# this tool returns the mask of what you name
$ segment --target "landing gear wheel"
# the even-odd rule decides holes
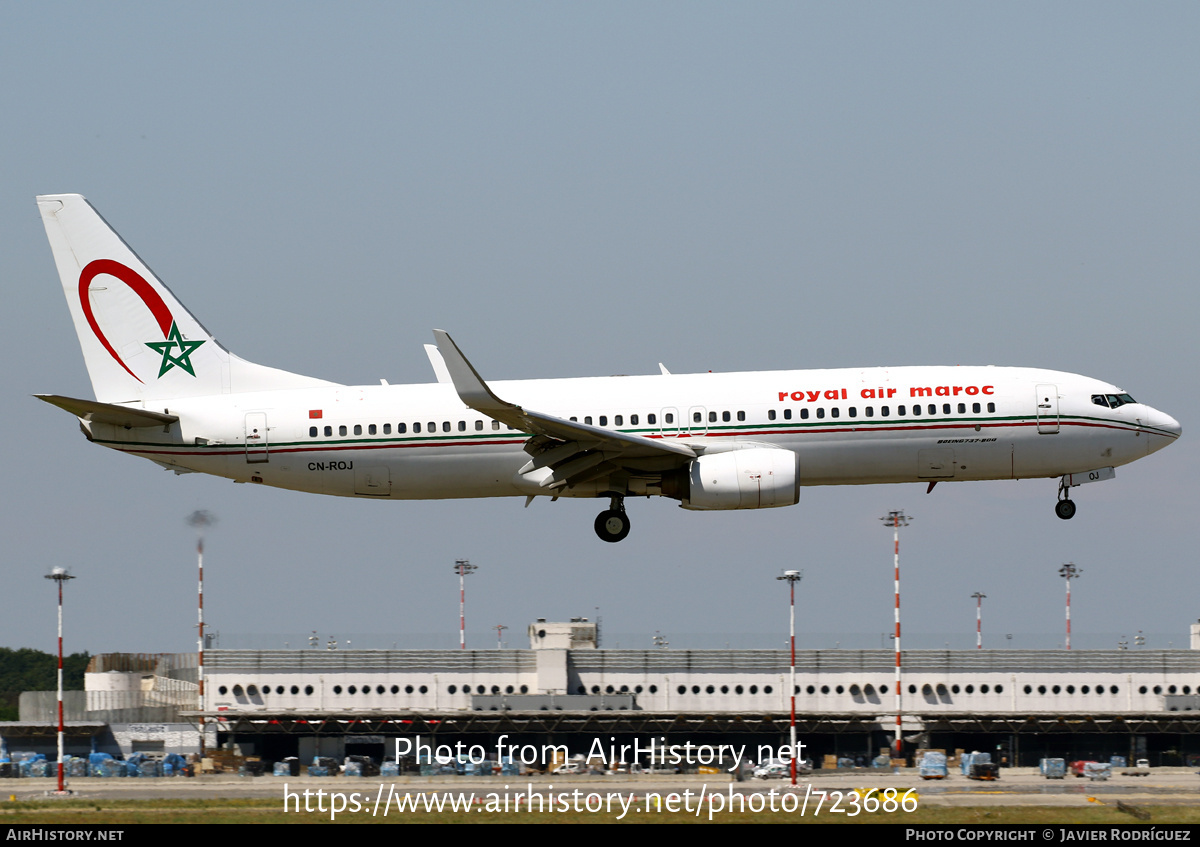
[[[625,512],[617,509],[611,509],[601,512],[597,517],[594,524],[595,531],[601,540],[612,543],[618,542],[626,538],[630,530],[630,522]]]
[[[1072,518],[1076,512],[1076,506],[1075,502],[1068,499],[1062,499],[1057,502],[1055,508],[1056,515],[1061,519],[1068,520]]]

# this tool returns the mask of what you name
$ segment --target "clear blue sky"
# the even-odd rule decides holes
[[[787,623],[780,569],[802,567],[801,630],[815,646],[854,632],[869,647],[891,626],[890,540],[876,518],[895,507],[916,517],[905,535],[905,625],[910,647],[973,642],[975,590],[985,592],[987,631],[1040,634],[1048,647],[1062,628],[1061,562],[1080,564],[1073,614],[1078,643],[1108,646],[1140,629],[1181,646],[1200,609],[1194,590],[1198,461],[1196,359],[1200,8],[1193,3],[353,3],[10,4],[0,33],[3,272],[3,593],[0,645],[53,648],[52,566],[70,567],[68,650],[187,650],[195,636],[193,537],[183,518],[198,507],[220,516],[208,544],[208,621],[223,633],[379,633],[378,642],[454,644],[457,622],[456,557],[478,563],[469,594],[473,644],[495,644],[486,627],[504,622],[516,647],[529,620],[601,613],[612,644],[645,647],[656,630],[687,647],[686,633],[711,633],[710,645],[769,646]],[[332,499],[173,474],[85,443],[72,418],[30,397],[37,392],[92,396],[33,198],[34,194],[83,192],[226,346],[249,359],[346,383],[433,381],[422,347],[434,326],[448,328],[488,378],[684,371],[964,363],[1050,367],[1107,379],[1182,421],[1183,440],[1077,494],[1079,515],[1069,523],[1053,517],[1054,480],[847,489],[807,488],[793,509],[706,515],[683,512],[671,500],[630,501],[634,534],[617,546],[592,535],[593,501],[384,503]]]

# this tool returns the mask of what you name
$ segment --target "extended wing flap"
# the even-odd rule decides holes
[[[626,458],[669,455],[689,459],[697,455],[689,445],[673,440],[648,437],[606,429],[529,410],[503,400],[496,396],[446,332],[441,330],[433,330],[434,335],[460,399],[469,407],[517,429],[565,442],[584,442],[601,446],[606,450],[615,452]]]
[[[178,421],[179,417],[175,415],[158,413],[142,409],[135,409],[113,404],[54,395],[40,395],[33,395],[84,420],[132,428],[147,427],[161,427]]]

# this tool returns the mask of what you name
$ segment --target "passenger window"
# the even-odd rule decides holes
[[[724,411],[722,414],[722,420],[725,422],[730,422],[731,418],[730,412]]]
[[[445,432],[451,432],[451,423],[448,421],[444,421],[442,425],[442,430]]]
[[[396,429],[397,433],[402,434],[406,433],[407,427],[405,423],[398,423]]]
[[[461,420],[458,423],[458,431],[462,432],[466,431],[466,422]]]
[[[618,426],[618,427],[623,425],[623,415],[615,415],[614,418],[614,426]]]
[[[354,425],[354,435],[358,436],[363,434],[363,430],[361,425]]]
[[[928,404],[928,416],[935,416],[937,413],[937,408],[935,404]]]
[[[994,402],[989,402],[987,405],[987,410],[989,413],[993,413],[996,411]]]
[[[572,416],[571,415],[570,420],[576,422],[578,421],[578,417],[576,416]]]
[[[422,433],[422,426],[420,422],[415,422],[413,425],[413,433]]]
[[[701,423],[703,419],[702,412],[697,411],[693,413],[693,423]],[[709,413],[710,421],[715,421],[715,413]]]
[[[339,435],[344,436],[348,434],[347,427],[344,425],[339,425]]]
[[[745,411],[737,411],[737,421],[745,421]]]
[[[816,417],[819,419],[823,419],[825,416],[825,411],[823,407],[817,409]]]
[[[391,434],[391,425],[392,424],[388,423],[383,425],[383,434]]]
[[[768,410],[768,419],[772,421],[776,420],[776,411],[773,409]]]
[[[309,428],[309,437],[316,437],[318,434],[318,428],[314,426]]]
[[[714,411],[710,411],[708,414],[708,419],[711,424],[717,421],[717,413]],[[698,423],[701,419],[701,415],[698,411],[695,415],[695,419]]]
[[[856,407],[848,407],[848,415],[851,419],[857,417],[857,411]]]
[[[657,422],[656,414],[650,412],[647,416],[647,420],[649,425],[655,425]]]
[[[377,434],[377,427],[374,423],[368,426],[368,434],[374,435]]]
[[[802,408],[800,411],[800,415],[801,419],[809,419],[809,412],[808,408]]]
[[[593,421],[591,416],[585,416],[584,419],[584,423],[588,425],[592,425]]]
[[[874,411],[873,407],[869,406],[865,408],[865,416],[869,418],[874,416]]]
[[[601,415],[598,420],[600,426],[607,426],[608,422],[607,416]]]
[[[484,424],[483,420],[475,420],[475,431],[482,431],[484,428]]]
[[[639,423],[639,416],[636,414],[632,414],[630,417],[630,424],[633,426],[637,426]]]
[[[492,420],[491,425],[491,430],[498,431],[500,428],[500,422],[496,420]]]
[[[428,422],[427,427],[427,432],[431,433],[435,433],[437,431],[437,427],[436,422]]]
[[[966,406],[965,403],[958,403],[958,414],[965,414],[966,410]]]
[[[328,437],[333,435],[332,426],[324,426],[324,435]]]
[[[665,413],[664,418],[664,422],[668,424],[674,424],[674,413]]]
[[[980,413],[981,409],[981,405],[977,402],[972,404],[972,413],[976,414]]]
[[[886,405],[880,408],[880,417],[888,417],[890,414],[890,408]],[[901,409],[899,413],[903,415],[903,407],[900,407]]]
[[[906,413],[906,405],[899,405],[897,411],[898,416],[904,416]],[[886,417],[886,412],[885,415]]]
[[[951,404],[947,403],[943,405],[943,414],[947,414],[947,415],[951,414]]]

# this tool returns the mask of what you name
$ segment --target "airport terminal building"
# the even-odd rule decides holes
[[[134,751],[195,752],[203,723],[209,746],[233,744],[269,759],[357,753],[392,755],[397,737],[491,745],[500,735],[522,744],[552,743],[585,753],[597,737],[620,744],[650,737],[697,743],[786,743],[790,713],[788,650],[667,650],[597,649],[595,624],[582,619],[564,623],[539,621],[529,626],[530,649],[450,650],[209,650],[204,657],[204,704],[200,705],[196,654],[99,655],[89,668],[84,696],[67,701],[67,719],[87,723],[88,744]],[[1040,756],[1158,756],[1157,765],[1200,763],[1200,624],[1195,624],[1191,650],[904,650],[901,708],[905,746],[994,750],[1013,764],[1035,764]],[[894,651],[837,649],[796,651],[796,705],[799,734],[807,756],[872,757],[892,739],[896,711]],[[0,724],[10,749],[24,735],[26,749],[52,720],[46,691],[23,695],[20,726]]]

